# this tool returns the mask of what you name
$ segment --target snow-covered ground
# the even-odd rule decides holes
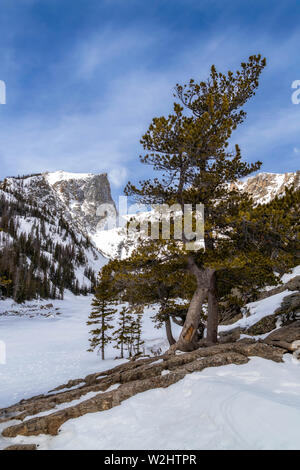
[[[18,437],[11,439],[2,439],[2,446],[17,443],[39,443],[39,449],[197,449],[300,449],[300,365],[293,362],[290,355],[286,355],[285,363],[279,364],[260,358],[252,358],[247,365],[230,365],[208,369],[188,375],[182,380],[166,389],[150,390],[124,401],[121,405],[110,410],[86,415],[67,422],[62,426],[58,436]]]
[[[293,359],[291,355],[285,355],[285,363],[279,364],[253,357],[247,365],[229,365],[191,374],[167,389],[151,390],[131,398],[112,410],[87,415],[65,423],[57,437],[20,437],[8,440],[0,437],[0,449],[13,443],[39,443],[42,449],[300,449],[300,363]],[[12,305],[12,300],[0,301],[0,343],[6,345],[6,364],[0,364],[0,408],[13,404],[21,399],[46,392],[67,381],[116,366],[122,360],[113,360],[119,352],[111,347],[107,348],[107,360],[102,361],[96,353],[87,352],[89,327],[85,324],[90,312],[91,297],[77,297],[67,292],[64,301],[43,301],[38,307],[34,301],[21,306]],[[249,326],[278,308],[284,296],[291,292],[287,291],[248,305],[251,314],[230,327]],[[150,318],[154,311],[148,310],[143,321],[143,336],[146,352],[168,348],[164,330],[156,330]],[[295,268],[285,281],[299,274],[299,268]],[[7,309],[16,311],[10,316],[1,316]],[[178,336],[180,328],[173,324],[174,336]],[[53,306],[39,309],[51,302]]]
[[[11,300],[0,301],[0,343],[5,345],[6,353],[6,363],[2,365],[0,360],[0,408],[13,404],[23,398],[27,398],[37,394],[44,393],[70,379],[81,378],[91,373],[107,369],[117,365],[122,361],[113,359],[120,353],[115,349],[109,346],[106,352],[107,360],[103,361],[96,353],[87,352],[89,345],[88,338],[90,328],[86,324],[91,308],[92,296],[75,296],[70,292],[65,295],[65,300],[46,301],[40,302],[41,307],[51,303],[54,308],[46,309],[40,309],[40,315],[37,316],[37,306],[35,301],[26,302],[23,306],[14,305]],[[167,344],[164,331],[155,329],[150,317],[152,312],[145,316],[143,327],[146,350],[162,348],[167,350]],[[3,312],[9,310],[16,312],[11,316],[1,316]],[[34,318],[29,317],[34,314]]]

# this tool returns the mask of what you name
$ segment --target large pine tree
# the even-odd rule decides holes
[[[203,303],[208,300],[207,344],[217,342],[218,310],[218,295],[217,291],[218,277],[231,270],[248,269],[260,260],[260,266],[266,266],[270,272],[272,264],[270,260],[274,253],[264,253],[268,236],[275,243],[268,226],[261,223],[264,218],[264,209],[258,209],[254,212],[253,203],[250,197],[233,188],[231,184],[261,168],[261,162],[247,164],[242,159],[240,149],[236,145],[234,153],[228,150],[229,140],[237,126],[243,122],[246,116],[243,106],[255,93],[260,75],[267,62],[259,56],[252,56],[234,73],[230,71],[225,74],[219,72],[212,66],[208,80],[197,83],[192,80],[185,86],[177,85],[175,89],[177,100],[174,104],[173,113],[165,117],[154,118],[141,142],[147,154],[140,157],[142,163],[152,166],[158,173],[158,177],[140,182],[139,187],[129,182],[125,190],[126,194],[145,204],[180,204],[183,213],[185,204],[190,204],[195,214],[196,204],[204,203],[205,213],[204,250],[192,251],[187,250],[184,244],[177,243],[172,240],[162,240],[151,243],[161,243],[165,252],[166,247],[169,254],[160,256],[160,263],[169,262],[172,257],[180,264],[184,263],[187,271],[194,277],[196,287],[190,303],[183,328],[179,339],[171,349],[191,350],[198,347],[198,331]],[[262,233],[258,236],[255,230],[251,237],[247,236],[255,225],[255,217]],[[284,244],[284,235],[279,232],[277,243]],[[189,243],[189,238],[183,232],[183,241]],[[149,256],[145,255],[145,267]]]

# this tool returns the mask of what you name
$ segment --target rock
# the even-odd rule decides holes
[[[243,318],[243,317],[242,313],[238,313],[233,316],[227,316],[225,319],[221,320],[220,325],[230,325],[235,323],[239,320]]]
[[[300,291],[300,275],[298,275],[293,278],[285,284],[286,288],[291,291]]]
[[[187,373],[191,373],[197,371],[201,371],[208,367],[216,367],[228,364],[236,364],[238,365],[247,363],[249,361],[248,357],[242,354],[235,352],[228,351],[226,352],[207,357],[201,360],[196,360],[183,366],[175,370],[179,371],[182,370]]]
[[[278,319],[275,315],[268,315],[257,322],[246,330],[246,334],[251,335],[259,335],[270,332],[276,328],[276,326]]]
[[[281,306],[273,313],[276,315],[280,315],[283,323],[284,325],[292,322],[298,319],[300,319],[300,292],[296,292],[294,293],[284,297],[282,301]]]
[[[271,333],[265,338],[264,342],[268,344],[275,344],[280,342],[284,342],[290,344],[291,344],[295,341],[300,340],[300,320],[299,320],[287,325],[282,327],[276,330]]]
[[[28,416],[28,419],[18,424],[5,428],[2,433],[4,437],[14,437],[18,435],[34,435],[45,434],[56,435],[61,425],[67,421],[89,413],[107,410],[118,405],[123,401],[135,395],[144,391],[161,387],[166,387],[182,379],[186,374],[202,370],[208,367],[214,367],[229,364],[244,364],[248,362],[250,356],[258,356],[278,362],[282,361],[284,350],[264,343],[258,343],[253,340],[246,339],[242,341],[205,347],[179,355],[165,355],[160,357],[160,362],[157,358],[145,358],[127,362],[104,372],[89,375],[83,379],[78,379],[56,388],[53,395],[41,395],[27,400],[23,400],[17,404],[0,411],[0,417],[21,420]],[[51,410],[58,404],[67,403],[91,391],[103,391],[93,397],[76,404],[43,416],[34,416],[42,411]],[[113,384],[121,384],[112,391],[105,391]],[[59,391],[76,384],[78,388],[65,391]]]
[[[300,276],[296,276],[290,280],[286,283],[273,288],[267,291],[264,291],[259,294],[258,299],[258,300],[262,300],[263,299],[285,291],[285,290],[296,291],[300,291]]]
[[[223,332],[220,332],[219,335],[220,339],[219,340],[220,343],[231,343],[237,341],[240,337],[242,331],[240,327],[238,327],[231,330]]]
[[[32,451],[37,450],[37,448],[36,444],[14,444],[16,445],[12,445],[5,448],[2,450],[9,450],[13,451],[20,450],[27,450]]]
[[[252,342],[251,343],[241,342],[236,343],[236,351],[239,351],[244,354],[248,356],[255,356],[274,361],[275,362],[283,362],[283,358],[284,350],[272,345],[268,345],[263,343],[264,342]],[[241,349],[237,348],[241,347]]]

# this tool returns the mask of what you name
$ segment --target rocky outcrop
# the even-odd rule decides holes
[[[8,427],[3,430],[3,436],[9,437],[45,434],[55,435],[63,423],[70,419],[76,418],[85,414],[107,410],[118,405],[123,401],[139,393],[160,387],[167,387],[182,379],[185,375],[197,371],[201,371],[208,367],[214,367],[229,364],[246,364],[251,356],[258,356],[278,362],[282,362],[282,356],[287,351],[283,348],[252,340],[246,339],[234,343],[224,344],[201,348],[191,352],[171,356],[167,355],[128,362],[107,371],[90,375],[84,378],[69,382],[46,394],[24,400],[10,407],[0,410],[0,416],[3,422],[7,422]],[[84,396],[91,391],[98,392],[91,398],[84,400]],[[64,403],[67,405],[63,409],[55,410],[56,405]],[[9,421],[14,420],[20,420],[19,424],[9,426]],[[81,398],[80,403],[72,404],[73,400]],[[50,413],[40,416],[36,416],[40,413],[46,411]],[[113,390],[108,389],[113,385],[115,386]]]
[[[94,174],[79,175],[66,173],[64,172],[57,172],[56,178],[50,177],[46,174],[45,177],[66,207],[73,220],[75,220],[86,233],[92,234],[96,232],[97,228],[104,226],[104,222],[107,216],[115,214],[116,210],[115,204],[112,198],[110,184],[106,173],[93,175]],[[106,205],[107,215],[97,213],[98,207],[104,204]]]
[[[290,344],[290,350],[293,350],[292,343],[296,341],[300,340],[300,320],[299,320],[276,330],[269,334],[265,339],[265,343],[281,347],[283,342],[285,348],[287,348],[287,344]]]
[[[258,297],[258,300],[261,300],[285,291],[285,290],[294,291],[300,291],[300,276],[296,276],[284,284],[283,284],[266,291],[261,292]]]
[[[280,306],[273,314],[264,317],[252,326],[245,330],[245,333],[251,335],[259,335],[267,333],[272,331],[276,329],[280,322],[280,326],[291,325],[291,331],[297,324],[297,320],[300,319],[300,292],[295,292],[291,294],[284,297]],[[275,331],[285,331],[282,327]]]
[[[263,318],[253,325],[248,328],[245,332],[247,335],[251,335],[252,336],[264,334],[273,331],[276,327],[278,320],[275,315],[268,315]]]
[[[23,451],[25,450],[29,451],[33,451],[37,449],[37,446],[34,444],[15,444],[17,445],[12,445],[7,447],[4,449],[2,450],[10,451],[14,451],[19,450]]]
[[[252,177],[247,178],[246,180],[232,185],[232,187],[238,187],[239,189],[252,195],[253,198],[256,203],[267,203],[275,197],[284,194],[286,185],[288,188],[294,184],[297,189],[300,184],[299,177],[300,179],[300,171],[294,172],[280,174],[272,173],[260,173]]]
[[[219,333],[219,342],[224,344],[234,342],[238,340],[239,340],[240,336],[243,331],[240,327],[236,327],[231,330],[222,332]]]
[[[280,316],[283,325],[285,325],[295,321],[296,320],[300,319],[300,292],[294,292],[294,293],[284,297],[283,301],[282,301],[281,305],[274,313],[277,317]]]
[[[273,314],[264,317],[243,332],[249,335],[261,335],[275,330],[279,325],[282,327],[291,324],[291,329],[297,325],[297,320],[300,320],[300,292],[297,291],[284,297],[279,308],[277,308]],[[300,276],[297,276],[281,287],[282,291],[287,290],[287,286],[289,286],[290,290],[294,290],[298,289],[299,285]],[[276,291],[273,295],[278,293]],[[283,330],[281,328],[277,331]],[[233,331],[231,329],[229,333]]]

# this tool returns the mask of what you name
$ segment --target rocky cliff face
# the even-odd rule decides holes
[[[105,216],[98,212],[97,216],[98,207],[104,204],[107,210],[108,215],[116,210],[111,194],[110,184],[108,180],[107,174],[82,174],[70,173],[59,171],[53,173],[47,173],[43,175],[45,179],[58,196],[63,203],[70,216],[81,228],[85,232],[89,234],[94,234],[99,228],[103,228],[105,221]]]
[[[287,185],[289,187],[294,184],[297,189],[300,185],[300,171],[296,172],[282,173],[260,173],[256,175],[238,183],[239,184],[232,185],[252,195],[255,202],[258,203],[266,203],[272,200],[275,196],[279,196],[283,194]]]
[[[110,184],[106,173],[102,174],[88,174],[72,173],[61,171],[57,171],[21,178],[7,178],[5,181],[5,188],[12,190],[18,190],[24,197],[33,201],[41,205],[45,205],[50,208],[63,213],[64,218],[75,225],[86,234],[91,235],[104,226],[106,217],[101,214],[97,215],[97,209],[104,204],[107,209],[107,216],[116,211],[115,204],[112,198],[111,193]]]
[[[55,298],[62,297],[65,288],[76,294],[89,292],[92,288],[98,272],[107,260],[102,255],[101,248],[96,248],[91,239],[92,234],[100,222],[106,218],[97,214],[97,207],[104,203],[109,204],[113,211],[114,205],[111,196],[107,175],[82,175],[59,172],[12,178],[6,178],[0,185],[0,272],[12,281],[6,294],[19,302],[40,296]],[[25,288],[18,280],[26,278]]]

